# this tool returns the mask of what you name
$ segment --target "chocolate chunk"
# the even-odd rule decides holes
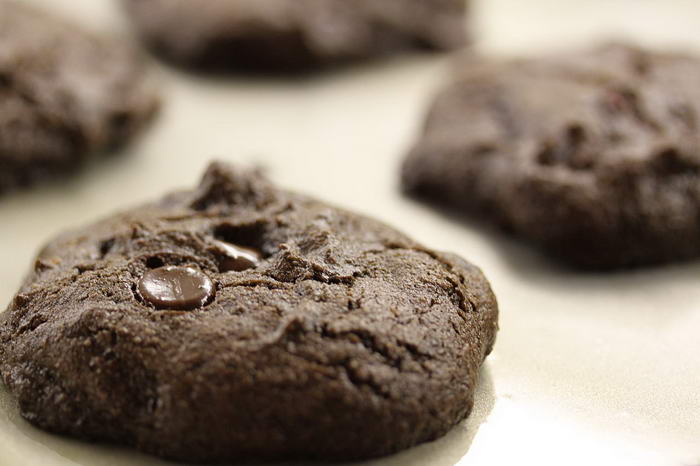
[[[211,279],[200,271],[192,267],[166,266],[147,271],[140,280],[138,286],[138,292],[144,300],[159,309],[192,310],[205,306],[214,295],[214,285]]]
[[[219,269],[221,272],[242,271],[256,267],[259,263],[261,259],[261,255],[258,251],[218,240],[214,240],[214,251],[219,261]]]

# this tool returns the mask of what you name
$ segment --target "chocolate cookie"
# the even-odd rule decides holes
[[[469,414],[480,365],[493,346],[497,325],[497,302],[480,270],[456,255],[431,251],[384,224],[275,187],[257,173],[213,163],[197,190],[180,192],[52,240],[40,254],[30,276],[12,302],[0,326],[0,371],[7,386],[19,401],[21,414],[34,424],[56,432],[129,444],[165,457],[191,461],[224,461],[283,458],[350,459],[383,455],[441,436]]]
[[[698,117],[700,110],[700,60],[694,56],[646,51],[630,45],[610,44],[593,49],[554,56],[469,65],[457,81],[440,93],[430,112],[424,132],[403,166],[403,187],[410,193],[491,220],[537,244],[555,256],[578,267],[604,269],[644,265],[697,257],[700,253],[700,139]]]
[[[205,69],[277,70],[282,71],[301,70],[330,64],[382,55],[409,48],[446,50],[461,46],[465,40],[465,0],[214,0],[195,2],[188,0],[122,0],[128,13],[146,42],[168,59],[186,66]]]
[[[96,37],[72,25],[14,1],[0,0],[0,192],[77,169],[89,154],[123,143],[151,117],[157,105],[157,98],[144,76],[144,69],[132,50],[119,43]]]

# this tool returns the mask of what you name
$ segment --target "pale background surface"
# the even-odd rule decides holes
[[[498,344],[484,368],[473,417],[442,440],[367,465],[491,465],[495,464],[586,465],[592,464],[693,466],[700,464],[700,263],[608,275],[579,274],[561,270],[524,246],[479,225],[452,220],[402,197],[397,190],[397,170],[404,150],[410,145],[429,98],[445,77],[446,58],[422,56],[358,67],[303,80],[208,79],[181,74],[160,66],[167,103],[154,128],[123,157],[115,157],[69,181],[0,199],[0,308],[9,302],[39,245],[56,232],[155,197],[172,188],[194,185],[210,157],[264,165],[278,183],[381,218],[432,247],[457,252],[483,267],[498,294],[502,315]],[[700,49],[700,0],[481,0],[475,7],[479,50],[504,54],[552,49],[612,35],[631,36],[648,43]],[[39,432],[20,419],[4,391],[0,390],[0,466],[53,465],[117,466],[170,464],[126,449],[95,446]],[[97,29],[123,31],[125,26],[115,5],[109,0],[31,0],[65,12]]]

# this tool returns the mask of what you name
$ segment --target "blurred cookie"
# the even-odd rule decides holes
[[[535,243],[553,255],[576,266],[603,269],[652,264],[700,256],[700,134],[698,115],[700,111],[700,60],[695,56],[647,51],[630,45],[610,44],[586,51],[578,51],[555,56],[467,65],[458,80],[440,93],[431,109],[422,135],[403,166],[403,186],[407,192],[496,222]]]
[[[0,322],[0,372],[10,391],[18,398],[22,415],[34,424],[56,432],[129,444],[161,456],[190,461],[240,461],[244,459],[351,459],[383,455],[441,436],[470,413],[480,365],[493,346],[497,325],[497,303],[488,283],[479,269],[455,255],[429,250],[382,223],[276,187],[257,173],[213,163],[197,190],[180,192],[58,237],[41,252],[31,273]]]
[[[122,0],[138,31],[152,48],[173,61],[194,68],[292,71],[383,55],[409,48],[447,50],[462,46],[465,40],[466,0],[208,0],[204,3],[185,0]]]
[[[73,25],[15,1],[0,0],[0,192],[77,169],[89,154],[123,143],[152,116],[157,105],[157,98],[144,79],[144,69],[132,50],[119,43],[96,37]]]

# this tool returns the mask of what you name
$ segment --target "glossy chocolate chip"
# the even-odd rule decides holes
[[[146,271],[138,284],[138,292],[145,302],[152,304],[156,309],[190,310],[199,308],[205,305],[214,297],[215,291],[213,282],[209,277],[194,267],[176,266],[166,266]]]
[[[261,259],[261,254],[255,250],[231,244],[223,241],[213,240],[214,252],[217,256],[219,263],[219,270],[222,272],[239,271],[243,271],[251,268],[255,268],[259,263]]]

